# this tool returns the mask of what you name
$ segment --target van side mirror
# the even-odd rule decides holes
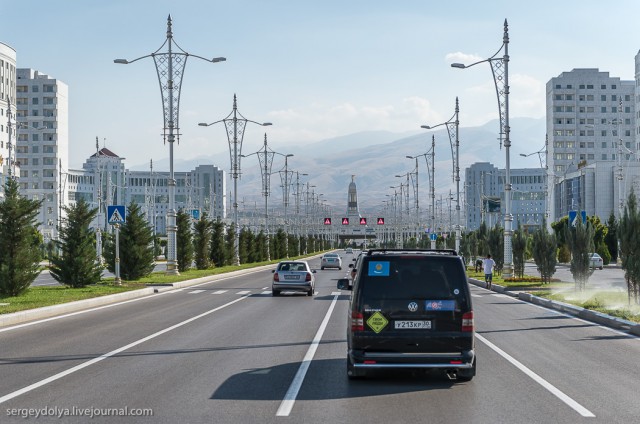
[[[340,290],[352,290],[352,286],[350,286],[350,280],[345,278],[343,279],[339,279],[337,283],[337,288]]]

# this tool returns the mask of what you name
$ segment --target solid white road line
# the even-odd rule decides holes
[[[304,358],[286,394],[277,411],[276,416],[289,416],[294,404],[309,367],[318,347],[333,311],[339,295],[335,295],[333,300]]]
[[[266,290],[260,293],[263,295],[272,294],[272,291],[270,290]]]
[[[517,360],[482,336],[476,333],[477,338],[520,370],[554,395],[577,412],[584,417],[595,417],[595,415],[563,392],[541,377]]]
[[[21,389],[0,397],[0,404],[36,389],[66,376],[122,352],[187,324],[218,311],[231,305],[247,298],[249,296],[244,296],[239,298],[186,320],[157,332],[117,349],[83,363],[35,383]]]

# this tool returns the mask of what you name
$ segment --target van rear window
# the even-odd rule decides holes
[[[417,258],[415,257],[386,257],[382,260],[370,259],[366,265],[367,272],[360,277],[359,283],[362,296],[366,299],[405,299],[409,298],[434,300],[459,299],[463,297],[466,292],[464,287],[467,283],[466,275],[460,265],[455,262],[458,258],[425,256]]]

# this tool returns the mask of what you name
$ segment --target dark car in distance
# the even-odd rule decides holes
[[[474,315],[466,272],[461,259],[454,250],[378,249],[368,251],[359,259],[355,279],[351,286],[349,279],[338,279],[338,288],[342,290],[352,290],[347,335],[348,352],[347,357],[347,374],[349,378],[365,377],[372,370],[393,369],[418,369],[445,372],[450,378],[465,381],[471,380],[476,374],[475,334]]]

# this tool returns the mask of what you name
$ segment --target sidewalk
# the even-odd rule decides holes
[[[526,302],[541,306],[561,312],[601,325],[630,333],[640,337],[640,324],[611,316],[566,303],[555,301],[532,295],[528,292],[507,290],[507,288],[493,283],[491,289],[492,291],[514,297]],[[469,283],[486,289],[486,283],[483,281],[469,278]]]

